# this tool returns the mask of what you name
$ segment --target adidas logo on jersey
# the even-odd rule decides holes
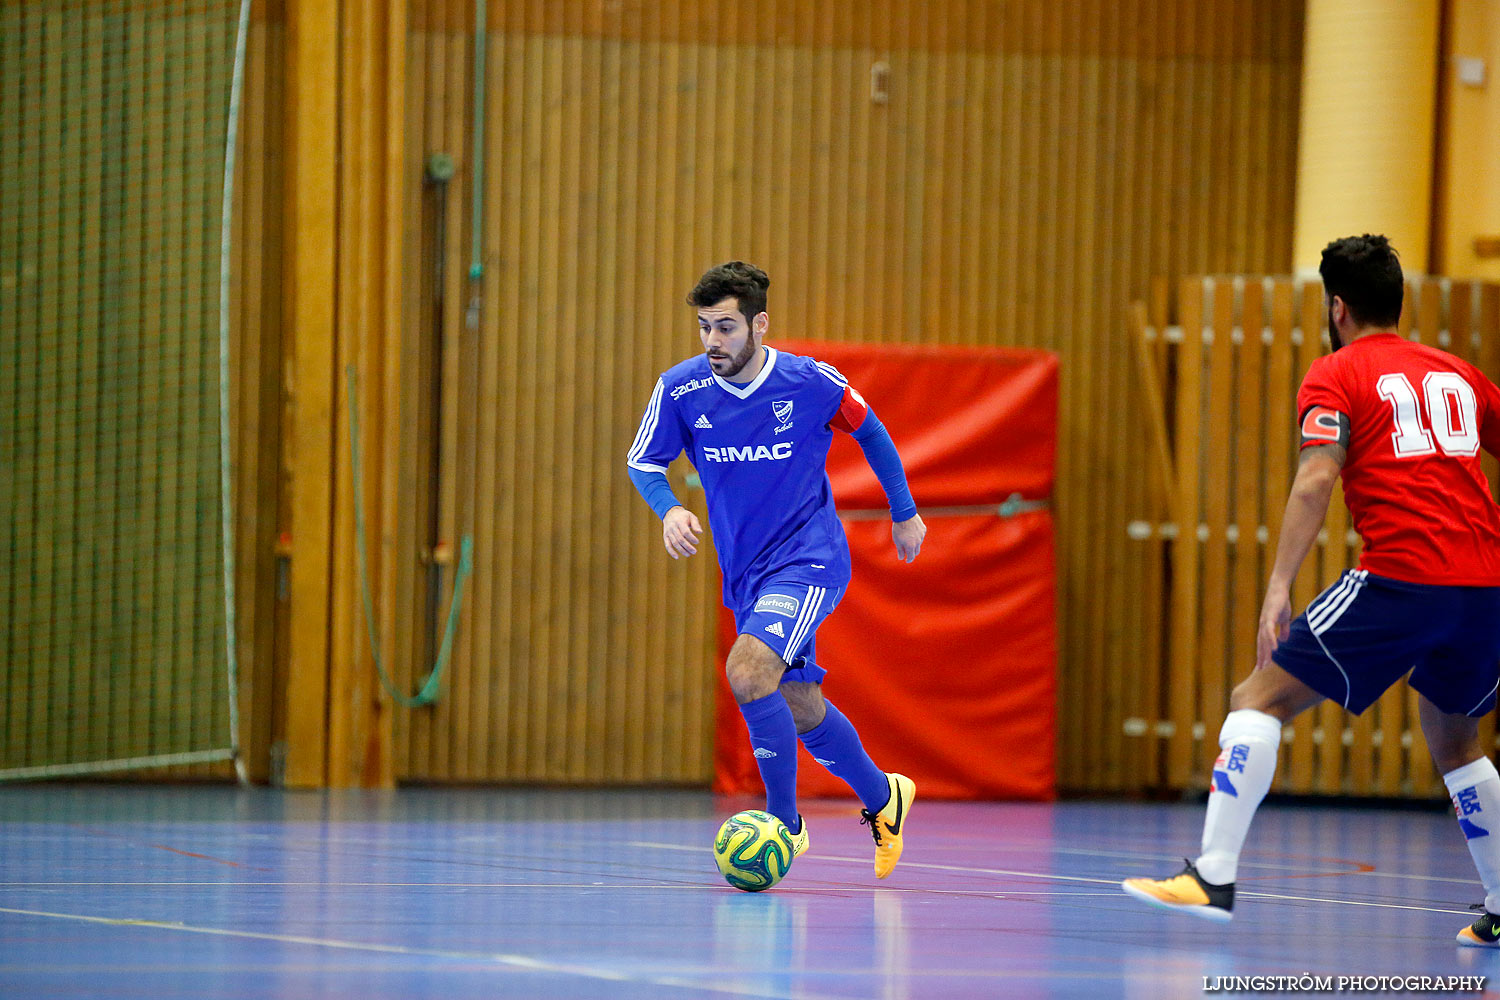
[[[754,754],[755,758],[764,759],[773,758],[778,756],[775,752],[765,747],[760,747],[755,749]]]
[[[704,429],[712,429],[713,425],[704,414],[700,416],[694,425],[695,428]]]
[[[781,622],[777,621],[764,628],[765,631],[780,638],[785,638],[784,631]]]

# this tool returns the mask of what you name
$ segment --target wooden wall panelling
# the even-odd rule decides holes
[[[495,564],[500,515],[497,509],[506,503],[498,467],[503,463],[500,448],[502,389],[500,385],[502,362],[497,311],[501,262],[489,249],[497,244],[502,209],[496,181],[503,166],[504,93],[492,93],[487,86],[483,121],[485,170],[482,181],[476,176],[470,184],[482,183],[484,210],[481,238],[482,277],[478,286],[468,285],[468,294],[477,296],[477,329],[469,331],[475,339],[476,365],[470,376],[476,379],[473,491],[469,501],[473,516],[474,548],[484,557],[476,562],[468,591],[463,655],[468,664],[472,695],[469,711],[470,739],[462,746],[461,773],[471,780],[491,773],[490,760],[496,745],[495,733],[504,731],[504,716],[499,707],[502,686],[496,683],[496,608],[499,579]],[[489,14],[504,19],[504,8],[487,14],[488,36],[483,70],[487,81],[501,80],[508,60],[503,45],[505,24],[489,22]]]
[[[1230,599],[1227,675],[1229,690],[1248,676],[1255,663],[1259,612],[1264,593],[1262,568],[1271,550],[1258,539],[1266,506],[1273,502],[1266,494],[1263,466],[1263,445],[1267,438],[1265,416],[1265,376],[1267,348],[1262,338],[1266,325],[1267,285],[1260,277],[1248,276],[1244,279],[1239,326],[1242,333],[1233,396],[1236,412],[1229,425],[1233,437],[1232,496],[1236,541],[1232,548],[1232,595]],[[1227,711],[1228,699],[1220,703],[1220,712]],[[1205,719],[1210,732],[1214,729],[1211,719]]]
[[[1088,328],[1116,329],[1118,334],[1105,340],[1100,370],[1106,384],[1096,412],[1115,414],[1109,433],[1095,450],[1103,467],[1102,482],[1091,498],[1090,523],[1106,526],[1097,534],[1098,559],[1107,605],[1118,610],[1100,623],[1094,652],[1102,671],[1102,704],[1097,731],[1105,735],[1108,755],[1101,768],[1103,785],[1114,788],[1128,787],[1140,779],[1128,771],[1126,738],[1123,729],[1126,714],[1124,680],[1127,641],[1123,623],[1140,620],[1130,612],[1135,594],[1127,581],[1139,579],[1139,570],[1130,562],[1139,547],[1126,536],[1118,511],[1130,509],[1130,486],[1122,474],[1122,463],[1128,463],[1135,415],[1128,380],[1134,372],[1128,329],[1119,329],[1118,304],[1127,297],[1119,278],[1121,262],[1117,255],[1098,275],[1080,274],[1080,295],[1092,305]],[[1082,209],[1080,220],[1092,218],[1079,253],[1096,257],[1101,246],[1113,246],[1118,238],[1118,176],[1119,116],[1117,108],[1121,59],[1106,59],[1102,55],[1089,58],[1082,112],[1085,133],[1092,133],[1094,141],[1080,183],[1086,185],[1099,172],[1109,177]],[[1118,33],[1120,10],[1114,9],[1091,28],[1090,50],[1100,51],[1105,33]]]
[[[79,388],[75,380],[62,377],[62,373],[79,371],[79,339],[75,335],[58,337],[50,346],[55,362],[41,369],[50,383],[50,419],[43,424],[42,440],[50,440],[55,458],[50,469],[44,466],[43,502],[52,508],[52,517],[42,517],[35,541],[44,551],[40,564],[53,566],[52,601],[63,603],[62,591],[74,589],[79,571],[75,554],[77,477],[77,412]],[[31,720],[40,742],[47,746],[48,759],[60,759],[77,737],[66,720],[78,662],[68,655],[79,628],[72,615],[49,624],[53,636],[45,648],[52,678],[46,698]],[[64,131],[60,118],[77,99],[70,92],[81,74],[74,46],[46,46],[43,88],[53,98],[46,103],[45,126],[52,149],[61,146],[65,163],[81,162],[76,121]],[[44,236],[44,259],[65,290],[78,288],[78,260],[60,229],[80,218],[78,186],[71,177],[65,188],[57,169],[42,176],[39,195],[45,205],[55,206],[56,215]],[[45,293],[42,306],[42,330],[75,332],[78,328],[77,296]],[[74,598],[72,608],[81,607]]]
[[[655,112],[643,153],[648,162],[641,208],[651,205],[656,211],[642,222],[649,236],[647,260],[673,260],[677,230],[688,222],[679,205],[681,190],[677,173],[682,112],[680,80],[682,45],[664,40],[657,48],[654,61],[656,72],[648,74],[642,88],[651,94],[648,107]],[[668,659],[673,638],[664,627],[653,627],[641,618],[645,641],[642,658],[631,665],[633,673],[640,678],[630,689],[632,717],[640,721],[640,773],[662,773],[665,756],[664,703],[669,687],[668,677],[679,668]],[[630,591],[632,612],[649,595],[663,598],[669,606],[682,608],[671,588],[681,561],[667,564],[655,546],[647,549],[643,589]],[[645,314],[661,318],[662,303],[673,298],[674,284],[669,268],[652,267],[643,277],[641,308]],[[649,366],[634,384],[648,387],[677,354],[670,336],[645,358]],[[683,0],[664,2],[657,13],[662,34],[675,39],[682,35]],[[791,73],[790,60],[784,49],[778,49],[778,76]],[[787,134],[780,134],[771,148],[786,150]],[[778,121],[789,121],[791,108],[778,108]],[[784,169],[785,158],[773,157],[772,170]],[[673,477],[674,484],[681,480],[682,466],[680,459]],[[778,217],[791,222],[782,205],[777,205]],[[678,225],[663,224],[665,220],[680,220]]]
[[[1108,653],[1112,624],[1123,608],[1117,589],[1119,530],[1099,530],[1112,519],[1106,508],[1115,504],[1117,451],[1110,447],[1112,435],[1105,428],[1091,429],[1099,414],[1119,412],[1113,389],[1118,369],[1114,353],[1119,337],[1100,336],[1092,350],[1082,349],[1094,330],[1108,330],[1118,316],[1115,310],[1102,311],[1101,295],[1107,294],[1109,268],[1067,269],[1067,277],[1059,284],[1058,315],[1064,315],[1070,302],[1078,302],[1081,316],[1071,331],[1071,353],[1083,360],[1073,424],[1074,467],[1095,469],[1090,488],[1078,493],[1078,522],[1091,526],[1078,549],[1087,557],[1086,579],[1097,581],[1098,587],[1079,588],[1079,593],[1096,592],[1114,613],[1100,616],[1092,628],[1081,630],[1074,648],[1091,676],[1085,685],[1095,693],[1084,698],[1090,709],[1085,715],[1092,731],[1100,734],[1093,770],[1099,787],[1117,787],[1122,734],[1117,701],[1110,701],[1111,676],[1118,672]],[[1063,191],[1061,225],[1078,235],[1074,251],[1084,259],[1096,258],[1107,209],[1108,185],[1098,183],[1097,174],[1103,164],[1100,147],[1107,134],[1100,126],[1102,61],[1097,55],[1105,19],[1087,21],[1082,38],[1085,54],[1072,71],[1063,73],[1069,84],[1069,109],[1064,116],[1071,126],[1061,130],[1060,141],[1080,151],[1068,164],[1073,173]]]
[[[422,549],[429,544],[428,515],[431,419],[422,382],[426,375],[433,310],[423,247],[430,225],[429,194],[423,182],[425,157],[431,148],[427,134],[428,72],[431,14],[427,3],[402,3],[390,11],[390,68],[387,75],[393,130],[388,130],[386,149],[387,177],[400,179],[388,195],[387,248],[388,317],[385,338],[385,444],[388,468],[382,482],[382,495],[389,498],[391,489],[405,502],[384,517],[391,547],[382,587],[391,597],[391,614],[383,638],[394,649],[387,670],[395,688],[412,693],[420,662],[426,658],[426,565]],[[393,771],[398,779],[409,775],[411,756],[431,710],[392,710]]]
[[[0,744],[6,761],[29,761],[21,693],[29,689],[29,662],[15,652],[0,665],[0,675],[10,693],[0,711],[4,732]],[[0,143],[0,218],[9,224],[0,229],[5,253],[16,253],[25,229],[20,223],[30,199],[20,198],[23,142]],[[6,416],[0,424],[0,459],[9,468],[26,468],[18,460],[25,443],[20,416],[20,365],[10,365],[0,372],[0,413]],[[20,55],[23,32],[11,29],[0,33],[0,122],[7,130],[23,128],[22,103],[10,96],[22,87],[19,78],[9,70],[24,64]],[[6,650],[17,650],[22,629],[19,613],[22,598],[30,588],[20,586],[20,572],[0,573],[0,625]],[[21,341],[20,302],[12,308],[0,310],[0,351],[14,359]],[[20,475],[0,476],[0,507],[19,522],[24,495],[19,489]],[[18,566],[21,560],[10,531],[0,532],[0,558],[8,568]],[[8,298],[20,299],[18,276],[0,276],[0,287]]]
[[[499,62],[492,65],[494,86],[486,99],[489,112],[486,199],[489,229],[497,237],[484,245],[487,260],[484,308],[484,344],[494,346],[494,361],[486,357],[485,367],[494,369],[497,444],[493,452],[481,454],[480,461],[491,460],[496,471],[494,496],[475,499],[480,506],[494,506],[496,523],[492,542],[477,537],[476,566],[492,597],[488,602],[476,595],[484,622],[478,628],[493,630],[488,653],[481,642],[478,653],[490,660],[490,718],[482,774],[514,774],[512,743],[516,674],[523,669],[516,654],[517,620],[512,608],[530,586],[520,577],[516,559],[519,537],[526,528],[521,512],[521,486],[537,471],[520,463],[523,430],[517,417],[519,392],[518,365],[522,327],[513,320],[519,297],[519,255],[521,224],[517,186],[510,180],[521,175],[523,148],[519,132],[513,129],[525,91],[521,83],[527,37],[514,29],[521,15],[514,4],[491,5],[491,50]]]
[[[1118,506],[1103,494],[1125,474],[1120,421],[1100,421],[1130,394],[1114,374],[1120,369],[1119,321],[1107,303],[1186,261],[1275,271],[1281,250],[1249,262],[1249,244],[1219,233],[1242,201],[1283,178],[1254,179],[1256,140],[1226,132],[1184,147],[1175,140],[1206,122],[1228,121],[1252,92],[1230,69],[1193,66],[1193,59],[1249,60],[1266,81],[1294,75],[1296,57],[1260,47],[1185,54],[1207,43],[1213,18],[1205,14],[1167,39],[1156,29],[1164,14],[1101,9],[1097,27],[1075,38],[1062,11],[1037,4],[852,18],[845,11],[794,10],[773,32],[741,12],[718,4],[597,11],[585,4],[492,3],[486,285],[479,342],[461,346],[454,468],[457,511],[471,519],[480,541],[465,637],[452,668],[451,725],[401,722],[400,773],[410,778],[703,780],[708,776],[714,575],[708,550],[683,565],[664,561],[657,524],[640,505],[618,467],[655,374],[693,349],[685,289],[704,266],[734,255],[772,272],[773,333],[939,343],[1033,343],[1064,353],[1057,514],[1064,741],[1120,722],[1104,702],[1118,681],[1110,662],[1137,640],[1138,625],[1119,612],[1100,613],[1088,577],[1126,550]],[[468,50],[460,8],[415,3],[408,122],[429,124],[467,108],[466,75],[426,64]],[[1130,781],[1108,737],[1089,760],[1060,760],[1065,782],[1106,788]],[[605,530],[609,555],[569,516],[588,509],[619,511]],[[869,102],[869,63],[891,62],[890,104]],[[596,357],[581,352],[586,316],[610,314]],[[1296,107],[1267,107],[1264,140],[1287,133]],[[1137,583],[1113,577],[1103,590],[1137,592]],[[1265,15],[1300,30],[1299,13]],[[594,602],[609,609],[607,622],[592,618]]]
[[[247,42],[236,196],[231,288],[233,311],[231,370],[235,378],[232,438],[234,448],[237,587],[242,718],[242,750],[251,780],[267,782],[277,703],[275,698],[276,550],[280,471],[281,324],[279,255],[281,246],[280,148],[283,22],[263,4],[255,5]]]
[[[1238,290],[1233,282],[1221,279],[1213,286],[1211,314],[1211,343],[1207,346],[1206,428],[1213,441],[1204,454],[1202,509],[1201,521],[1187,527],[1196,534],[1200,523],[1207,527],[1207,538],[1202,541],[1202,599],[1198,658],[1202,669],[1198,694],[1198,720],[1204,728],[1194,759],[1193,775],[1208,773],[1218,753],[1216,721],[1224,715],[1232,682],[1226,654],[1228,647],[1228,585],[1230,557],[1228,530],[1230,515],[1230,466],[1234,364],[1236,352],[1234,338]],[[1196,331],[1184,327],[1184,337],[1193,336]]]
[[[666,259],[703,260],[699,247],[698,220],[699,192],[712,158],[701,154],[711,140],[699,110],[700,89],[699,62],[707,37],[688,29],[696,14],[692,3],[674,3],[666,14],[684,38],[673,54],[665,55],[663,87],[677,95],[673,119],[663,134],[662,175],[673,195],[677,225],[663,226],[658,218],[660,247]],[[686,747],[682,741],[682,715],[690,686],[697,688],[693,697],[702,700],[702,663],[689,662],[687,627],[657,629],[661,658],[644,666],[649,678],[645,711],[648,727],[662,737],[648,742],[646,760],[650,771],[670,776],[678,771]],[[699,347],[681,333],[687,320],[684,281],[667,269],[659,269],[651,308],[660,316],[663,330],[671,331],[658,371]],[[702,621],[702,599],[692,592],[692,581],[701,559],[666,561],[659,547],[653,553],[653,560],[667,570],[665,593],[670,606],[683,608],[685,621]],[[810,92],[804,64],[795,48],[783,50],[788,59],[788,70],[800,95]],[[790,216],[805,226],[810,208],[805,199]],[[775,301],[785,317],[787,286],[783,283]],[[810,157],[805,153],[784,158],[798,161],[811,171]],[[798,246],[805,248],[807,236],[805,227]]]
[[[143,188],[139,195],[145,224],[142,243],[145,256],[140,277],[142,330],[161,330],[161,351],[140,351],[141,408],[134,414],[142,474],[138,523],[154,538],[171,537],[170,518],[176,490],[175,467],[165,451],[164,422],[176,420],[176,395],[166,376],[164,354],[180,352],[180,319],[169,311],[168,269],[176,269],[164,258],[178,249],[173,240],[179,206],[172,203],[165,186],[171,182],[171,125],[161,113],[148,120],[157,127],[143,127]],[[162,612],[172,578],[164,573],[169,558],[142,558],[135,572],[135,595],[138,623],[134,648],[136,663],[132,686],[139,700],[132,714],[136,725],[150,732],[165,726],[165,717],[157,705],[165,693],[153,664],[170,661],[170,630]],[[139,16],[144,46],[143,115],[166,105],[167,60],[163,58],[167,44],[165,20],[143,11]],[[45,582],[45,562],[35,572]],[[165,414],[165,421],[152,420],[155,414]],[[130,747],[141,745],[133,739]]]
[[[1292,478],[1292,457],[1289,449],[1271,445],[1276,440],[1275,429],[1294,419],[1293,379],[1299,377],[1295,372],[1293,333],[1295,322],[1295,290],[1290,280],[1279,278],[1273,281],[1271,289],[1271,341],[1267,354],[1265,424],[1266,442],[1264,456],[1264,513],[1268,534],[1267,546],[1264,552],[1262,582],[1270,576]],[[1289,753],[1279,754],[1278,767],[1283,782],[1290,769]]]
[[[1201,279],[1185,279],[1180,289],[1180,309],[1183,338],[1178,352],[1176,376],[1178,385],[1175,436],[1177,478],[1172,519],[1178,533],[1173,541],[1169,654],[1168,705],[1172,730],[1168,744],[1168,782],[1177,787],[1187,787],[1193,772],[1193,725],[1197,718],[1197,671],[1200,558],[1197,533],[1201,492],[1199,459],[1201,434],[1202,339],[1205,285]]]
[[[447,29],[441,38],[446,76],[442,84],[447,95],[442,123],[443,147],[453,156],[458,168],[447,200],[446,243],[442,249],[444,290],[442,325],[443,359],[443,402],[441,452],[439,543],[444,549],[439,561],[436,632],[430,644],[431,653],[416,666],[420,677],[435,664],[451,603],[461,536],[472,529],[472,512],[460,501],[473,470],[474,442],[472,337],[466,334],[467,282],[471,193],[474,180],[469,125],[472,33],[472,3],[468,0],[447,0]],[[455,746],[466,746],[470,738],[466,712],[472,686],[469,660],[455,657],[453,666],[465,676],[462,682],[453,684],[436,703],[432,715],[435,740],[431,776],[442,781],[466,776],[455,770]],[[472,622],[466,609],[459,607],[460,628]]]
[[[127,295],[133,290],[124,312],[127,328],[154,328],[162,324],[160,279],[155,269],[161,258],[161,231],[148,222],[155,207],[151,202],[161,178],[161,130],[143,128],[138,153],[127,203],[135,210],[127,228],[142,257],[138,266],[127,278]],[[127,428],[126,453],[135,457],[130,466],[142,469],[122,524],[138,526],[154,534],[156,526],[161,467],[154,459],[153,429],[140,426],[143,413],[157,412],[160,406],[160,374],[154,367],[160,357],[147,352],[125,360],[127,377],[140,379],[140,407],[135,410],[128,401],[121,400],[120,422]],[[130,571],[131,602],[136,610],[129,639],[132,668],[125,686],[131,700],[119,713],[124,729],[117,729],[118,747],[128,747],[138,727],[149,725],[151,704],[150,663],[155,661],[155,624],[154,575],[150,562],[142,559]],[[150,55],[160,43],[148,18],[138,12],[132,16],[134,43],[127,65],[133,63],[134,99],[130,121],[143,122],[150,108],[160,103],[162,63]]]
[[[288,91],[287,228],[290,235],[286,265],[295,354],[292,493],[291,639],[287,697],[288,730],[287,783],[294,786],[323,785],[327,778],[327,675],[331,621],[330,596],[333,484],[327,473],[334,441],[334,357],[337,165],[336,101],[338,93],[338,14],[336,0],[311,0],[289,7],[287,46]]]
[[[449,95],[444,120],[445,147],[453,151],[459,166],[448,207],[448,242],[444,249],[444,405],[444,464],[442,480],[444,499],[438,626],[434,648],[439,648],[450,614],[458,615],[449,669],[456,670],[434,713],[434,735],[441,734],[433,760],[433,777],[448,781],[472,781],[475,775],[468,768],[469,748],[484,737],[472,728],[473,701],[479,696],[474,658],[474,610],[471,594],[456,608],[452,605],[462,540],[476,531],[475,483],[479,475],[479,330],[469,322],[472,287],[469,278],[473,224],[472,201],[478,165],[472,154],[476,131],[473,83],[476,56],[473,0],[448,0],[448,29],[443,40],[447,51],[445,88]]]
[[[446,622],[447,600],[456,567],[454,534],[458,520],[459,415],[461,342],[457,324],[461,310],[464,226],[468,213],[469,149],[453,119],[462,119],[468,99],[465,6],[460,0],[434,0],[429,4],[430,32],[426,40],[428,98],[422,112],[427,156],[441,151],[453,159],[454,170],[443,197],[428,203],[429,224],[435,227],[430,259],[423,262],[431,298],[424,306],[429,325],[424,342],[424,406],[432,422],[423,428],[422,492],[432,500],[419,527],[423,570],[420,636],[409,669],[413,689],[434,665]],[[461,697],[456,689],[445,690],[435,702],[412,714],[414,743],[410,775],[416,779],[451,780],[450,754],[456,701]],[[451,666],[455,677],[466,671],[466,665],[455,659]]]
[[[351,702],[360,731],[349,756],[363,783],[387,786],[395,781],[394,731],[395,713],[401,710],[383,689],[376,671],[376,655],[388,670],[394,656],[392,618],[398,614],[393,601],[386,600],[396,559],[392,516],[400,500],[391,474],[397,451],[387,426],[400,418],[387,393],[400,352],[386,350],[387,332],[400,311],[388,312],[393,300],[386,283],[397,279],[389,265],[391,241],[399,246],[402,217],[399,200],[390,196],[402,188],[402,173],[390,171],[393,147],[399,151],[404,128],[399,88],[393,95],[389,81],[404,74],[405,5],[371,4],[360,10],[365,23],[359,81],[367,108],[358,129],[359,156],[370,175],[358,206],[363,242],[360,265],[361,320],[353,333],[360,373],[361,454],[367,562],[360,585],[371,594],[375,620],[367,623],[360,603],[354,631],[357,653],[352,659],[355,673]],[[363,602],[362,594],[355,592],[350,599]]]
[[[559,469],[559,502],[554,505],[561,544],[555,563],[564,572],[556,589],[556,608],[571,608],[571,612],[554,617],[560,672],[551,698],[562,711],[553,711],[557,740],[551,772],[576,782],[585,776],[581,753],[586,726],[580,687],[587,655],[577,640],[587,633],[587,620],[595,610],[588,598],[586,549],[588,537],[570,529],[572,524],[584,520],[592,468],[592,449],[585,428],[594,375],[592,341],[584,339],[580,323],[584,303],[578,291],[583,285],[580,253],[563,253],[556,274],[560,335],[559,381],[557,386],[559,453],[577,456]],[[576,15],[571,11],[563,29],[561,72],[565,103],[561,132],[564,145],[560,152],[563,211],[556,227],[563,247],[580,245],[583,234],[580,213],[587,200],[581,173],[584,158],[577,152],[589,134],[583,130],[580,80],[583,74],[583,41]]]
[[[614,203],[619,206],[618,214],[605,225],[604,260],[614,262],[615,318],[613,326],[638,336],[644,333],[637,281],[638,262],[633,251],[639,239],[640,199],[640,159],[623,153],[644,141],[641,98],[644,61],[641,43],[610,39],[606,43],[618,104],[619,137],[603,153],[604,162],[615,164]],[[628,653],[644,640],[644,630],[628,620],[628,614],[615,610],[610,617],[607,652],[609,676],[604,704],[606,745],[615,748],[605,766],[605,780],[622,781],[639,771],[639,727],[632,727],[628,710],[634,686]],[[609,595],[611,609],[625,609],[638,576],[633,571],[640,533],[653,531],[654,517],[617,489],[611,493],[621,508],[609,521],[611,552],[616,553],[611,563]],[[632,438],[654,383],[633,378],[623,385],[616,379],[613,413],[617,426],[627,428]],[[630,360],[647,351],[616,353],[611,349],[614,369],[635,372]],[[620,475],[618,455],[611,469]]]
[[[104,487],[110,473],[100,463],[101,419],[101,396],[99,380],[85,378],[78,400],[79,454],[83,457],[77,487],[79,532],[76,598],[88,616],[75,631],[75,641],[71,653],[75,666],[74,697],[82,704],[92,704],[103,686],[91,666],[101,654],[110,610],[106,595],[107,582],[100,556],[108,544],[104,529],[107,519],[103,504],[110,491]],[[103,355],[101,311],[101,277],[105,255],[103,208],[105,197],[103,171],[90,171],[83,181],[81,194],[83,226],[81,235],[85,252],[76,279],[81,298],[77,327],[80,344],[80,372],[98,372]],[[81,140],[85,148],[100,149],[108,130],[105,111],[107,82],[104,72],[104,18],[91,18],[86,21],[81,68],[75,72],[81,88],[72,99],[82,114]],[[80,744],[86,756],[92,758],[104,755],[99,732],[84,734]],[[0,599],[9,603],[6,587],[0,586]],[[0,554],[0,562],[9,565],[8,555]],[[0,412],[8,412],[0,403]]]
[[[1273,412],[1268,427],[1268,446],[1291,452],[1287,479],[1279,491],[1283,508],[1298,466],[1297,443],[1292,434],[1283,428],[1296,428],[1296,391],[1311,362],[1323,353],[1319,340],[1323,309],[1320,286],[1308,282],[1297,285],[1298,301],[1296,359],[1287,388],[1287,406],[1278,412]],[[1290,725],[1293,741],[1288,749],[1289,767],[1286,791],[1303,793],[1313,791],[1317,770],[1317,745],[1315,738],[1323,710],[1319,708],[1305,713]],[[1321,555],[1315,542],[1292,584],[1292,607],[1297,614],[1309,605],[1319,592]]]
[[[354,469],[350,447],[351,419],[347,366],[354,364],[359,382],[372,374],[358,351],[355,331],[366,329],[361,261],[365,248],[363,205],[365,188],[376,179],[359,140],[362,124],[368,113],[364,87],[356,85],[357,75],[369,63],[364,41],[368,28],[365,6],[354,0],[344,0],[337,15],[340,83],[337,93],[338,115],[328,124],[335,127],[338,151],[335,272],[336,288],[331,367],[333,380],[330,469],[334,493],[330,574],[330,614],[327,699],[327,783],[340,788],[356,783],[358,764],[348,751],[358,738],[354,700],[360,668],[373,669],[360,653],[366,645],[360,632],[354,505],[352,495]],[[361,458],[366,467],[380,458],[365,447]],[[368,386],[361,385],[356,407],[369,398]]]
[[[574,520],[601,523],[609,514],[597,497],[608,488],[609,480],[593,471],[608,466],[608,432],[599,426],[600,399],[595,387],[604,381],[594,318],[600,310],[581,291],[598,271],[600,253],[597,242],[585,236],[597,231],[600,179],[600,47],[599,37],[585,32],[581,14],[573,20],[579,37],[568,41],[572,49],[571,72],[576,79],[578,111],[572,116],[571,129],[575,131],[578,169],[572,181],[579,209],[571,224],[571,235],[580,249],[574,265],[562,281],[562,292],[569,306],[564,321],[564,337],[573,343],[577,378],[569,416],[576,433],[575,451],[584,459],[574,485]],[[568,779],[599,781],[599,765],[607,752],[594,724],[597,702],[590,696],[596,685],[594,663],[590,653],[598,621],[608,607],[598,585],[603,566],[597,533],[573,533],[575,547],[571,561],[576,618],[568,629]]]
[[[1171,595],[1164,578],[1173,552],[1161,530],[1175,514],[1177,475],[1167,445],[1167,415],[1161,377],[1167,370],[1167,348],[1165,337],[1169,314],[1170,286],[1164,279],[1153,283],[1147,306],[1150,325],[1157,336],[1145,350],[1154,377],[1149,398],[1162,401],[1152,419],[1153,439],[1160,444],[1154,449],[1160,457],[1158,488],[1150,490],[1146,521],[1154,528],[1147,542],[1146,563],[1144,655],[1148,664],[1158,664],[1170,644],[1168,616],[1171,606]],[[1146,778],[1152,786],[1162,783],[1166,776],[1167,744],[1160,738],[1156,722],[1170,717],[1168,680],[1159,669],[1146,670],[1144,709]]]
[[[178,369],[168,386],[176,392],[180,422],[172,457],[176,475],[176,491],[171,507],[171,537],[194,541],[191,548],[176,551],[171,582],[163,590],[173,605],[169,616],[175,640],[171,689],[163,694],[170,708],[165,746],[188,744],[182,720],[192,718],[190,691],[199,678],[222,690],[223,636],[220,627],[194,628],[194,623],[214,623],[223,620],[222,533],[218,493],[218,324],[217,282],[207,295],[198,276],[218,272],[219,245],[207,237],[216,232],[220,203],[206,204],[222,197],[221,167],[200,163],[173,174],[172,197],[178,206],[176,222],[177,255],[169,274],[184,290],[177,317],[181,341]],[[212,92],[205,79],[210,42],[201,19],[178,19],[170,30],[175,44],[188,53],[174,81],[200,93]],[[203,137],[203,114],[186,107],[180,114],[173,152],[181,163],[194,144],[223,142]],[[205,517],[197,510],[201,469],[211,473],[202,477],[212,483],[210,496],[216,498]],[[211,726],[226,715],[222,698],[217,696],[200,725]],[[213,663],[217,669],[205,672],[195,665]],[[228,735],[226,726],[214,734],[221,741]],[[205,349],[205,335],[212,337],[213,349]],[[195,383],[211,387],[207,392],[195,388]]]
[[[464,202],[464,149],[451,146],[446,125],[452,104],[465,101],[465,91],[451,88],[449,66],[454,38],[462,33],[462,26],[451,23],[451,0],[430,0],[426,5],[426,30],[422,37],[422,71],[423,99],[420,105],[421,163],[438,152],[451,156],[455,170],[441,197],[429,193],[424,206],[428,243],[416,261],[424,284],[418,324],[421,361],[417,487],[423,500],[416,536],[419,553],[417,620],[411,639],[404,688],[411,691],[432,663],[436,625],[428,609],[435,603],[440,607],[449,567],[442,565],[440,545],[447,533],[453,511],[449,489],[454,449],[450,448],[452,395],[458,390],[446,367],[453,348],[450,318],[452,248],[454,216],[450,206]],[[408,777],[426,779],[441,777],[442,733],[451,713],[451,697],[447,692],[436,703],[408,714],[412,741],[404,766]]]

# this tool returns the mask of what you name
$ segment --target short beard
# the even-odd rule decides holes
[[[1328,316],[1328,332],[1332,351],[1336,352],[1344,346],[1330,308]]]
[[[722,378],[729,379],[740,373],[753,358],[759,346],[752,337],[748,339],[744,350],[729,359],[731,366],[729,370],[724,372],[715,371],[715,374]]]

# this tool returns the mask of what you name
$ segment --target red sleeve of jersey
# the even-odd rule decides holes
[[[1312,364],[1302,382],[1297,395],[1297,414],[1299,422],[1301,448],[1326,444],[1347,444],[1352,413],[1346,395],[1328,358],[1319,358]]]
[[[846,385],[837,411],[829,423],[830,427],[852,434],[862,425],[868,413],[868,406],[860,394],[851,386]]]

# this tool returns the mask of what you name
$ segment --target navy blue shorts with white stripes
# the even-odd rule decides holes
[[[815,658],[815,631],[837,605],[844,589],[773,579],[760,586],[755,599],[735,612],[737,632],[754,636],[772,648],[788,666],[781,680],[820,683],[827,672],[817,665]]]
[[[1495,705],[1500,673],[1500,588],[1414,584],[1374,575],[1365,570],[1348,570],[1292,623],[1289,638],[1272,654],[1275,662],[1318,692],[1355,714],[1360,714],[1410,670],[1409,684],[1447,714],[1484,715]]]

